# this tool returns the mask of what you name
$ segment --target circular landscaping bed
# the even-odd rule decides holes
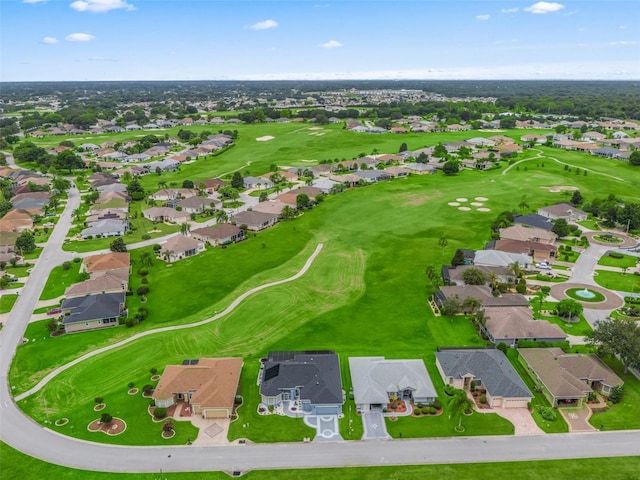
[[[160,379],[160,375],[153,375],[150,380],[152,381],[156,381]]]
[[[105,403],[101,403],[96,405],[93,407],[93,409],[95,412],[103,410],[106,406],[106,404]]]
[[[171,431],[163,431],[162,434],[162,438],[165,439],[169,439],[175,436],[175,431],[173,430],[169,430]]]
[[[139,391],[139,389],[137,388],[132,388],[128,390],[128,394],[131,395],[136,395]]]
[[[92,432],[96,432],[101,431],[106,434],[112,436],[118,435],[126,430],[126,423],[121,419],[114,417],[110,423],[108,424],[103,423],[99,420],[95,420],[88,425],[88,430]]]
[[[565,291],[565,293],[568,296],[576,300],[583,302],[589,302],[594,303],[606,301],[606,297],[601,293],[595,290],[587,288],[571,288]],[[589,293],[590,297],[586,297],[579,295],[580,292],[584,292],[585,290]]]
[[[591,238],[596,241],[601,243],[610,244],[619,244],[624,242],[625,241],[621,238],[613,234],[606,234],[604,235],[595,235]]]
[[[59,427],[63,426],[69,423],[69,419],[67,418],[63,418],[56,420],[54,424]]]

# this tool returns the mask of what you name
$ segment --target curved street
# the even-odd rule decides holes
[[[137,447],[108,445],[79,440],[61,435],[41,426],[23,414],[17,407],[8,382],[8,371],[17,347],[20,343],[35,304],[53,267],[72,258],[72,254],[61,250],[67,230],[71,224],[71,213],[80,203],[79,192],[75,188],[70,190],[66,207],[12,311],[6,324],[0,333],[0,440],[24,453],[51,463],[88,470],[118,472],[245,471],[259,469],[272,469],[396,465],[517,461],[599,457],[640,456],[640,431],[561,434],[534,436],[501,436],[438,438],[392,441],[359,441],[318,443],[256,444],[225,446],[207,446]],[[322,247],[319,245],[302,270],[292,277],[281,281],[291,281],[304,273]],[[240,296],[232,305],[243,300],[247,296]]]

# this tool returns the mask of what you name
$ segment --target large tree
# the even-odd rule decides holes
[[[70,174],[73,169],[80,169],[85,167],[84,160],[73,152],[74,151],[69,150],[65,150],[57,154],[55,160],[55,164],[56,168],[61,169],[66,169]]]
[[[579,190],[575,190],[570,201],[572,205],[577,206],[583,203],[583,197]]]
[[[244,180],[241,173],[236,171],[233,175],[231,182],[231,186],[236,189],[243,189],[244,187]]]
[[[569,228],[568,224],[566,220],[562,218],[559,218],[555,220],[553,224],[552,231],[554,233],[560,237],[564,237],[568,235],[569,233]]]
[[[640,166],[640,150],[635,150],[637,151],[632,152],[629,158],[629,162],[631,165]]]
[[[462,273],[462,277],[466,285],[484,285],[486,281],[486,276],[483,271],[476,267],[469,267]]]
[[[131,197],[131,199],[135,201],[142,200],[145,195],[145,191],[137,177],[134,177],[127,187],[127,192]]]
[[[16,239],[15,247],[17,251],[21,252],[22,255],[27,254],[35,250],[36,246],[35,240],[33,236],[29,230],[24,230]]]
[[[113,252],[126,252],[127,250],[126,244],[125,244],[123,239],[119,237],[117,238],[111,242],[110,246],[110,250]]]
[[[447,175],[454,175],[458,173],[459,171],[459,164],[456,160],[451,160],[446,162],[443,166],[443,172]]]
[[[640,368],[640,324],[634,321],[612,318],[608,318],[596,322],[595,327],[586,337],[589,344],[594,345],[598,347],[598,353],[602,355],[609,355],[618,357],[622,361],[624,368],[624,374],[626,374],[629,367]]]
[[[569,298],[561,301],[557,304],[556,311],[560,317],[569,318],[575,317],[579,315],[583,312],[583,305],[577,301]]]

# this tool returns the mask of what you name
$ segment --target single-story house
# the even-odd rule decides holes
[[[511,308],[491,307],[486,307],[484,311],[486,321],[486,325],[481,327],[484,331],[488,339],[495,344],[504,343],[511,347],[515,347],[520,340],[540,341],[549,342],[558,342],[567,340],[567,335],[559,326],[550,323],[544,320],[533,320],[532,311],[529,307],[515,307]]]
[[[274,183],[269,180],[262,178],[258,178],[251,176],[247,176],[243,178],[243,182],[244,188],[249,189],[255,188],[264,189],[269,189],[274,187]]]
[[[524,215],[518,215],[514,217],[514,223],[516,224],[543,229],[549,231],[551,231],[553,227],[553,222],[547,217],[534,213],[530,214]]]
[[[485,389],[487,401],[491,408],[525,408],[534,397],[502,351],[495,349],[443,349],[436,352],[436,365],[445,384],[464,390],[469,389],[472,385]]]
[[[411,172],[406,168],[397,166],[392,166],[391,167],[387,167],[384,171],[389,175],[394,178],[402,178],[407,177],[409,176]]]
[[[422,359],[386,359],[382,357],[349,357],[349,364],[353,388],[354,398],[358,412],[366,412],[372,410],[383,410],[393,397],[418,403],[429,404],[438,396]]]
[[[368,182],[376,182],[381,181],[388,180],[392,177],[389,174],[382,170],[360,170],[355,173],[355,175],[363,179]]]
[[[318,415],[337,415],[341,413],[344,400],[340,370],[339,357],[332,351],[276,351],[269,352],[260,374],[260,392],[262,404],[269,406],[278,406],[285,402],[296,402],[303,414]]]
[[[110,219],[101,219],[103,220],[98,220],[90,224],[88,228],[82,230],[81,235],[84,240],[90,237],[104,237],[123,236],[127,229],[128,224],[126,220]]]
[[[432,165],[427,164],[423,163],[409,163],[404,165],[405,168],[415,174],[436,174],[436,168]]]
[[[81,267],[81,271],[85,271],[91,274],[95,272],[106,270],[112,270],[124,268],[129,269],[130,265],[130,254],[127,252],[108,252],[110,253],[92,255],[84,258]]]
[[[278,222],[278,215],[254,211],[244,211],[232,216],[231,222],[239,226],[246,225],[248,230],[255,231],[259,231],[274,225]]]
[[[18,209],[34,211],[38,210],[42,211],[44,207],[49,205],[51,193],[46,191],[44,192],[34,192],[24,193],[13,196],[10,200],[12,204],[12,210],[20,210]]]
[[[512,264],[517,263],[521,269],[528,270],[534,262],[531,256],[519,253],[515,253],[493,250],[478,250],[475,252],[474,263],[475,265],[484,266],[500,266],[507,267]]]
[[[201,182],[196,182],[196,184],[203,183],[204,183],[207,193],[212,194],[216,192],[219,188],[227,185],[227,183],[217,178],[212,178],[214,179],[207,179]]]
[[[243,362],[242,358],[202,358],[198,360],[185,360],[182,365],[167,365],[153,393],[153,398],[157,407],[167,408],[179,402],[185,402],[190,404],[193,413],[200,415],[204,418],[231,418],[234,411],[234,405],[239,383]]]
[[[324,177],[320,177],[313,180],[312,186],[322,191],[322,193],[329,193],[335,186],[339,184],[339,183]]]
[[[182,235],[178,235],[170,238],[168,240],[161,244],[160,257],[170,263],[190,257],[198,254],[205,250],[205,243],[202,241]]]
[[[545,229],[532,227],[528,227],[521,225],[514,225],[500,230],[500,239],[508,239],[524,241],[531,241],[548,244],[553,244],[557,239],[557,234]]]
[[[213,246],[219,246],[237,242],[244,239],[244,231],[237,226],[223,223],[212,226],[195,229],[190,232],[191,236],[195,239],[208,243]]]
[[[545,396],[554,407],[564,404],[576,404],[580,407],[590,392],[597,391],[608,397],[613,387],[620,386],[623,382],[600,358],[593,354],[568,354],[559,348],[528,348],[526,349],[518,349],[520,363],[524,366],[529,374],[542,390]]]
[[[66,299],[61,303],[61,309],[64,314],[63,319],[63,325],[66,333],[117,326],[119,317],[125,314],[125,292],[88,295]]]
[[[8,211],[0,220],[0,231],[7,232],[15,232],[20,233],[25,230],[32,230],[34,225],[33,220],[33,215],[28,211],[20,209],[16,209]]]
[[[434,300],[439,308],[443,306],[447,299],[456,296],[462,303],[467,297],[472,297],[480,300],[482,308],[493,307],[503,307],[507,308],[518,307],[529,307],[529,302],[523,295],[516,293],[503,294],[497,297],[494,297],[489,287],[484,285],[465,285],[463,286],[442,286],[439,290],[434,293]]]
[[[442,266],[442,276],[444,285],[465,285],[463,274],[468,268],[474,268],[481,271],[485,276],[485,285],[490,285],[492,281],[492,277],[495,276],[496,280],[501,283],[515,283],[516,278],[512,271],[505,267],[499,266],[479,266],[468,264],[470,265],[448,266]]]
[[[19,235],[17,232],[9,231],[0,231],[0,254],[6,254],[15,252],[15,243]]]
[[[65,291],[64,298],[69,298],[101,293],[115,293],[127,290],[128,285],[129,271],[128,267],[119,269],[95,271],[89,279],[82,282],[76,283],[68,287]]]
[[[177,224],[182,224],[187,222],[189,218],[189,214],[186,212],[167,207],[153,207],[143,211],[144,218],[156,222],[165,222]]]
[[[556,204],[538,209],[538,214],[554,220],[557,219],[562,218],[569,222],[573,222],[586,220],[588,216],[586,212],[578,209],[572,204],[564,202],[561,202]]]
[[[189,214],[194,213],[200,213],[207,209],[215,209],[216,207],[222,205],[220,201],[209,198],[203,197],[196,196],[182,199],[177,202],[177,206],[182,208],[182,211]]]
[[[256,205],[252,208],[253,211],[265,213],[274,214],[280,216],[284,208],[287,207],[292,208],[292,206],[282,202],[278,200],[274,201],[269,201],[261,202]],[[295,211],[295,206],[293,208]]]
[[[151,195],[150,194],[150,198],[157,201],[164,201],[180,199],[193,197],[197,195],[198,191],[194,189],[182,188],[176,188],[174,189],[163,189],[156,192]]]
[[[501,239],[491,242],[495,250],[499,251],[524,254],[532,257],[535,262],[550,262],[556,259],[557,255],[557,247],[554,245],[528,241],[523,241],[507,239]]]

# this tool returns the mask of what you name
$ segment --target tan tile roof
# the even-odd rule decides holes
[[[542,229],[534,227],[526,227],[519,225],[515,225],[506,228],[500,231],[500,239],[507,239],[525,241],[536,241],[544,243],[552,243],[557,239],[557,235],[552,232]]]
[[[152,397],[157,400],[168,399],[177,393],[194,392],[191,403],[204,408],[232,408],[238,387],[242,365],[242,358],[201,358],[196,365],[168,365],[165,369]]]
[[[266,202],[261,202],[256,205],[252,208],[254,211],[273,214],[280,215],[285,207],[290,205],[280,201],[264,201]]]
[[[29,229],[33,227],[33,217],[29,211],[22,209],[8,211],[0,221],[0,231],[15,231],[18,229]]]
[[[600,381],[610,386],[621,385],[623,381],[612,371],[595,355],[567,354],[560,348],[533,348],[529,349],[518,349],[519,354],[523,357],[553,396],[557,398],[580,398],[593,390],[584,380]]]
[[[65,292],[65,297],[80,296],[95,293],[107,292],[117,290],[125,290],[121,287],[128,284],[128,278],[129,274],[128,267],[114,270],[104,270],[95,272],[89,280],[74,284],[67,288]]]
[[[83,263],[85,265],[86,271],[93,272],[103,270],[113,270],[123,268],[129,268],[130,264],[130,254],[127,252],[109,252],[111,253],[94,255],[84,258]]]
[[[240,233],[241,229],[237,226],[229,224],[218,224],[211,227],[205,227],[197,229],[193,229],[191,233],[203,237],[201,238],[218,239],[224,239],[229,238]]]
[[[561,328],[544,320],[534,320],[532,316],[532,310],[528,307],[515,307],[511,308],[489,307],[484,309],[487,318],[486,323],[486,327],[496,342],[502,339],[551,339],[566,338],[567,336]]]
[[[196,248],[202,243],[197,240],[183,235],[177,235],[179,236],[172,237],[162,244],[162,251],[170,251],[176,254],[189,250]]]

